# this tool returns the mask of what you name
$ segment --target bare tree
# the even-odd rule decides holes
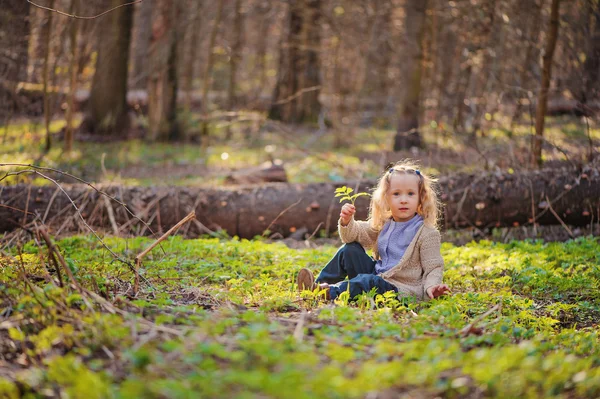
[[[550,20],[548,35],[543,60],[543,67],[540,91],[537,103],[535,119],[535,134],[532,138],[532,166],[542,167],[542,145],[546,112],[548,99],[548,93],[552,72],[552,64],[558,36],[559,20],[559,14],[560,0],[552,0]]]
[[[28,61],[28,43],[30,27],[29,19],[30,11],[29,4],[20,0],[0,0],[0,122],[5,126],[4,135],[5,139],[8,132],[8,126],[13,115],[21,109],[20,105],[16,98],[16,93],[19,81],[25,80]]]
[[[139,89],[143,89],[147,88],[148,67],[148,61],[152,24],[152,12],[155,5],[155,1],[145,1],[135,5],[133,35],[132,39],[130,84],[132,88]]]
[[[321,107],[318,98],[320,90],[320,62],[319,58],[320,46],[320,32],[321,0],[291,0],[289,4],[289,12],[287,41],[283,40],[280,46],[280,56],[278,77],[269,114],[270,118],[292,123],[300,123],[317,120]]]
[[[44,124],[46,133],[45,150],[47,153],[51,147],[51,141],[50,128],[49,128],[51,116],[50,103],[50,93],[47,91],[51,73],[49,65],[51,50],[51,41],[52,31],[53,13],[48,13],[45,32],[46,42],[46,51],[44,57],[43,82],[44,104]],[[56,0],[51,0],[48,7],[53,8]]]
[[[210,86],[210,77],[213,65],[213,51],[219,26],[222,18],[224,5],[224,0],[219,0],[217,13],[211,32],[207,53],[208,54],[203,75],[201,105],[203,118],[204,118],[201,131],[201,139],[203,148],[206,149],[209,145],[208,117],[209,103],[208,93]]]
[[[203,4],[196,1],[192,1],[192,6],[190,11],[193,12],[192,19],[192,23],[190,26],[191,31],[190,34],[190,39],[188,43],[189,47],[187,51],[187,61],[184,67],[183,75],[185,98],[185,107],[186,113],[190,111],[192,99],[193,84],[198,46],[199,48],[201,26],[200,26],[202,18]]]
[[[177,64],[178,58],[177,45],[183,30],[178,25],[181,6],[181,2],[172,3],[167,0],[157,0],[154,9],[152,35],[150,47],[150,61],[148,83],[148,110],[149,122],[148,139],[153,140],[172,141],[181,139],[181,131],[177,122],[177,103],[178,83]]]
[[[527,26],[525,35],[526,41],[526,50],[524,60],[522,64],[518,66],[520,72],[518,75],[517,87],[518,87],[517,101],[514,112],[513,112],[510,125],[512,129],[516,120],[520,117],[523,104],[524,92],[524,88],[521,86],[525,84],[528,75],[531,69],[531,65],[533,61],[539,35],[539,28],[542,17],[542,6],[543,0],[539,0],[540,4],[538,6],[538,0],[529,0],[529,2],[531,9],[530,15],[533,14],[533,20],[531,24]]]
[[[587,21],[586,27],[587,39],[585,44],[586,48],[586,56],[583,65],[583,78],[582,93],[578,96],[584,107],[590,98],[591,99],[597,98],[600,93],[600,85],[598,81],[600,76],[600,2],[596,0],[586,0],[587,10]]]
[[[407,44],[406,53],[402,55],[403,62],[406,68],[407,88],[399,106],[398,113],[398,122],[397,131],[394,142],[394,151],[422,146],[421,138],[419,127],[421,88],[423,68],[423,43],[426,27],[425,23],[427,7],[427,0],[408,0],[406,4],[406,14],[405,23]]]
[[[75,100],[74,101],[77,84],[78,68],[78,44],[77,39],[78,37],[79,23],[78,19],[73,18],[70,22],[70,44],[71,50],[69,68],[70,81],[69,86],[68,101],[66,117],[66,123],[64,149],[67,153],[71,151],[73,145],[74,133],[73,121]],[[71,0],[71,14],[77,14],[79,7],[79,0]]]
[[[244,16],[242,12],[242,0],[235,0],[234,9],[234,21],[233,25],[234,33],[233,42],[231,47],[230,68],[227,105],[228,109],[233,109],[236,103],[236,86],[237,82],[236,80],[238,68],[241,58],[241,53],[243,44]]]
[[[126,97],[127,91],[128,64],[134,8],[127,6],[116,9],[101,17],[98,32],[98,52],[96,66],[86,115],[80,129],[85,133],[116,137],[124,137],[130,126]],[[127,0],[111,0],[111,6],[115,7],[127,3]]]

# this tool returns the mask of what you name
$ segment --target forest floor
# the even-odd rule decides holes
[[[34,397],[136,398],[149,397],[173,398],[220,397],[326,398],[538,397],[587,398],[600,396],[600,291],[600,239],[581,238],[564,243],[516,241],[505,244],[482,241],[458,247],[447,243],[441,246],[446,265],[444,280],[452,288],[452,295],[421,303],[388,295],[365,294],[352,304],[344,294],[334,303],[324,302],[317,294],[296,292],[295,275],[302,266],[317,272],[335,252],[335,246],[298,250],[257,240],[187,239],[172,236],[144,258],[140,291],[134,294],[132,273],[127,265],[115,260],[94,236],[73,236],[56,243],[78,286],[59,288],[55,264],[47,260],[48,249],[31,242],[20,248],[12,248],[0,258],[0,397],[15,398],[30,394]],[[147,238],[105,238],[105,243],[122,259],[132,259],[153,241]],[[65,287],[70,280],[59,266]],[[53,284],[46,273],[55,277]]]
[[[150,186],[155,185],[220,186],[228,175],[237,170],[258,166],[272,159],[279,159],[283,164],[289,181],[293,183],[306,183],[377,178],[385,163],[406,158],[418,159],[425,170],[436,175],[460,172],[501,169],[520,170],[527,167],[531,132],[531,125],[526,120],[509,131],[499,122],[490,124],[474,143],[471,136],[451,134],[443,124],[432,124],[423,128],[424,149],[391,153],[394,129],[358,128],[351,135],[344,134],[344,148],[334,148],[333,131],[325,133],[317,128],[292,128],[271,124],[255,130],[250,122],[231,125],[232,139],[224,140],[224,127],[214,126],[211,146],[206,150],[193,143],[150,143],[139,139],[108,142],[75,142],[74,149],[70,154],[63,153],[63,142],[57,139],[64,126],[64,120],[57,120],[50,125],[54,144],[48,154],[43,152],[45,137],[43,126],[29,121],[14,122],[0,131],[0,163],[34,163],[63,170],[94,183],[108,183]],[[600,126],[588,125],[585,120],[572,117],[548,118],[544,148],[544,158],[547,165],[576,163],[586,158],[591,148],[596,155],[600,153]],[[6,183],[14,183],[29,178],[21,174]],[[48,184],[38,177],[35,183]]]
[[[537,397],[586,398],[600,396],[600,238],[589,236],[561,242],[505,239],[506,244],[483,240],[462,245],[441,244],[445,265],[444,282],[451,287],[451,295],[420,303],[390,295],[364,294],[351,303],[345,294],[332,303],[324,301],[317,293],[298,293],[294,277],[303,266],[317,273],[335,252],[337,241],[298,241],[302,250],[264,239],[170,237],[143,258],[139,291],[135,292],[133,259],[153,243],[151,238],[102,236],[103,242],[91,234],[58,238],[53,252],[35,234],[29,242],[3,247],[0,253],[0,397],[171,398],[222,397],[326,398]],[[258,165],[272,157],[281,159],[292,182],[339,181],[376,178],[385,162],[409,156],[421,160],[426,170],[436,174],[497,168],[520,170],[526,163],[530,127],[520,125],[510,136],[502,129],[488,129],[475,148],[467,138],[453,137],[434,127],[424,131],[427,150],[389,154],[394,131],[382,129],[358,129],[348,148],[334,149],[330,137],[306,128],[292,135],[266,130],[249,142],[242,140],[243,129],[237,130],[229,143],[217,140],[206,154],[196,145],[151,144],[138,140],[108,143],[77,142],[72,155],[63,154],[59,140],[48,154],[42,154],[43,130],[28,123],[16,123],[0,133],[0,163],[34,163],[68,172],[95,183],[206,185],[219,185],[230,171]],[[577,162],[585,157],[589,140],[600,142],[600,130],[570,118],[554,118],[549,125],[545,155],[548,164]],[[51,127],[57,133],[61,128],[60,120]]]

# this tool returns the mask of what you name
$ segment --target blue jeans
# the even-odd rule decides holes
[[[376,288],[376,292],[380,294],[389,291],[399,292],[393,284],[389,283],[379,276],[375,274],[375,267],[376,261],[367,254],[362,246],[357,242],[352,242],[342,246],[322,270],[316,280],[317,283],[326,283],[330,284],[330,298],[335,299],[343,292],[349,290],[351,299],[362,293],[371,291],[371,289]]]

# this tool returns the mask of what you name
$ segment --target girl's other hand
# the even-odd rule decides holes
[[[446,294],[450,292],[451,292],[448,286],[444,284],[439,284],[441,285],[436,285],[432,286],[427,289],[427,295],[432,299]]]
[[[341,210],[340,217],[342,226],[347,226],[351,219],[354,214],[355,214],[356,210],[355,206],[351,204],[347,203],[345,204],[344,204]]]

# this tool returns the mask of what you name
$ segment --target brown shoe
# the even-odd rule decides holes
[[[306,290],[312,291],[316,289],[318,285],[316,283],[312,272],[309,269],[303,268],[299,272],[297,278],[297,283],[299,292]]]

